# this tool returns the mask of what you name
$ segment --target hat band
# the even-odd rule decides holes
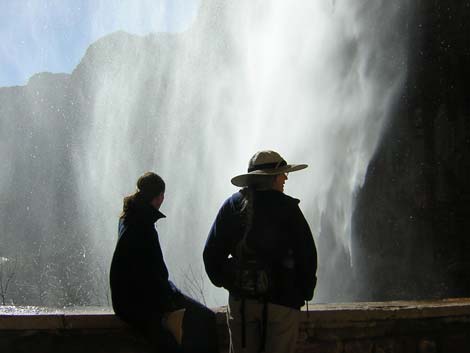
[[[256,165],[249,167],[248,170],[249,173],[256,170],[273,169],[274,169],[288,165],[286,164],[288,163],[284,160],[281,161],[276,163],[268,163]]]

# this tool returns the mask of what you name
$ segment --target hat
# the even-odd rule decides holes
[[[236,176],[231,179],[231,183],[236,186],[241,187],[248,186],[257,176],[276,175],[301,170],[307,168],[307,164],[289,164],[276,152],[268,150],[264,151],[259,151],[249,160],[248,173]]]

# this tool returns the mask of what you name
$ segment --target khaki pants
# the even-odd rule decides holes
[[[264,304],[258,301],[249,299],[245,299],[245,318],[246,346],[244,350],[242,347],[242,329],[241,306],[241,300],[237,300],[230,296],[227,317],[230,334],[230,353],[258,353],[260,347],[262,335],[263,311]],[[266,335],[265,350],[266,353],[295,353],[296,343],[298,336],[300,311],[287,307],[268,303],[268,309]]]

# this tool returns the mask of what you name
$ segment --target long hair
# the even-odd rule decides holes
[[[137,190],[134,194],[124,197],[123,202],[123,207],[122,211],[120,215],[120,218],[125,218],[134,207],[134,206],[139,198],[139,193]]]
[[[254,195],[255,191],[266,190],[271,189],[272,186],[277,176],[277,175],[264,175],[262,176],[257,176],[250,184],[250,185],[244,188],[240,191],[243,196],[241,203],[240,212],[243,216],[242,218],[242,222],[244,226],[244,235],[246,236],[250,231],[253,223],[254,215]]]
[[[277,176],[278,175],[259,175],[255,177],[257,178],[252,178],[249,185],[241,190],[243,196],[241,208],[242,213],[246,207],[248,207],[251,202],[252,204],[253,194],[256,191],[263,190],[267,190],[271,189]]]

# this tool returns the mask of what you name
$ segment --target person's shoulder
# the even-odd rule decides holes
[[[229,200],[231,200],[235,202],[240,201],[244,196],[242,192],[240,191],[238,191],[234,193],[229,197]]]
[[[226,199],[225,199],[220,208],[220,211],[223,211],[229,209],[236,209],[242,200],[243,198],[243,196],[241,192],[237,192],[233,194]]]
[[[278,194],[280,195],[279,197],[281,198],[283,202],[290,205],[294,205],[294,206],[299,204],[300,202],[300,200],[291,196],[288,195],[284,193],[279,192]]]
[[[225,201],[223,206],[233,209],[238,209],[240,204],[243,200],[244,197],[242,192],[241,191],[237,191],[239,192],[234,193],[228,198]]]
[[[300,203],[300,199],[295,198],[289,195],[282,193],[283,197],[289,202],[295,203],[296,204]]]
[[[234,193],[231,195],[224,201],[223,206],[228,205],[235,203],[237,203],[241,201],[243,197],[243,194],[239,191],[235,193]]]

